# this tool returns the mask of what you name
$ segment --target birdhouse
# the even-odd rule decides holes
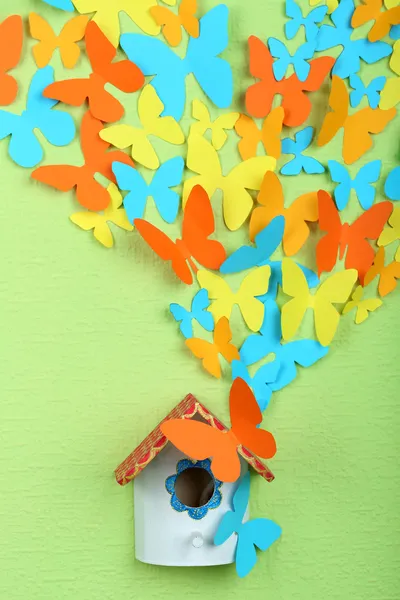
[[[163,422],[172,419],[193,419],[205,422],[221,431],[227,431],[226,427],[192,395],[187,395],[116,469],[115,473],[118,484],[124,485],[135,479],[134,492],[135,557],[143,563],[168,566],[209,566],[233,563],[235,559],[236,540],[234,535],[222,546],[215,546],[213,541],[216,530],[224,514],[231,509],[232,498],[241,480],[250,466],[267,481],[271,481],[274,477],[269,468],[243,446],[238,447],[241,464],[241,476],[235,483],[222,482],[215,478],[211,469],[211,458],[198,461],[192,460],[172,445],[162,433],[160,427]],[[245,521],[249,518],[246,512]]]

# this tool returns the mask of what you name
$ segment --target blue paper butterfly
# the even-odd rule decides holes
[[[400,39],[400,24],[398,25],[392,26],[392,27],[389,34],[391,39],[396,40]]]
[[[386,196],[390,199],[395,201],[400,199],[400,166],[393,169],[389,174],[386,180],[384,189]]]
[[[249,500],[250,488],[250,474],[248,471],[241,480],[232,500],[233,507],[233,511],[229,511],[224,514],[214,537],[214,545],[220,545],[226,542],[235,532],[237,535],[237,542],[235,558],[236,564],[236,570],[239,577],[245,577],[253,568],[257,561],[256,548],[265,551],[281,536],[282,531],[279,525],[268,519],[262,518],[254,519],[243,523]]]
[[[51,110],[59,101],[43,97],[43,92],[47,86],[54,82],[54,71],[51,65],[38,70],[32,78],[27,95],[26,109],[20,116],[0,109],[0,140],[11,135],[8,150],[9,155],[14,162],[22,167],[31,168],[40,163],[43,158],[43,150],[33,130],[39,129],[49,143],[56,146],[66,146],[72,141],[75,135],[75,126],[71,115],[65,112]]]
[[[178,193],[169,188],[179,185],[181,183],[184,169],[184,162],[183,158],[179,156],[168,160],[157,169],[150,184],[147,184],[140,173],[135,168],[120,162],[114,162],[112,165],[112,170],[116,178],[118,186],[121,190],[130,192],[125,197],[123,202],[128,219],[132,224],[136,218],[143,218],[147,200],[150,196],[153,198],[160,216],[168,223],[173,223],[177,216],[179,208],[180,197]]]
[[[243,379],[253,391],[256,400],[262,413],[266,409],[270,401],[272,394],[271,384],[275,381],[280,367],[279,363],[275,360],[260,367],[252,377],[250,375],[246,365],[240,360],[235,360],[231,362],[232,372],[232,380],[239,378]]]
[[[316,51],[323,51],[338,46],[342,46],[343,50],[335,62],[332,73],[344,79],[355,73],[359,72],[360,68],[360,58],[368,64],[372,64],[391,54],[392,50],[390,45],[382,41],[372,42],[365,38],[354,40],[350,39],[353,32],[351,24],[351,20],[355,9],[354,0],[341,0],[337,8],[330,16],[335,26],[327,25],[322,25],[319,30],[316,42]]]
[[[298,175],[302,170],[308,174],[319,174],[324,172],[325,170],[324,166],[317,160],[315,158],[303,156],[302,152],[308,148],[311,143],[314,131],[313,127],[309,126],[300,131],[295,134],[295,140],[288,138],[282,139],[282,154],[292,154],[296,157],[291,160],[281,168],[280,173],[284,175]]]
[[[303,13],[299,5],[293,0],[286,0],[286,16],[290,18],[291,20],[285,23],[285,34],[288,39],[293,39],[303,25],[307,42],[314,42],[317,36],[319,28],[318,29],[318,24],[322,22],[327,13],[328,7],[326,6],[319,6],[310,11],[306,17],[303,16]]]
[[[69,12],[73,12],[75,10],[71,0],[43,0],[45,3],[56,8]]]
[[[306,81],[310,71],[310,64],[306,61],[313,57],[315,50],[315,43],[306,43],[299,47],[293,56],[289,52],[283,42],[282,42],[272,37],[268,39],[268,44],[271,55],[276,59],[273,63],[273,70],[274,76],[277,81],[281,81],[284,77],[289,66],[292,64],[295,72],[300,81]]]
[[[346,168],[335,160],[328,160],[328,166],[332,181],[339,184],[334,191],[335,200],[338,210],[342,210],[347,206],[350,196],[351,189],[354,189],[360,204],[364,210],[368,210],[373,204],[377,190],[370,184],[378,182],[381,168],[381,160],[375,160],[361,167],[354,179],[351,177]]]
[[[151,82],[164,106],[163,116],[168,115],[179,121],[183,115],[186,97],[185,81],[188,74],[193,73],[204,92],[217,107],[226,108],[231,105],[233,93],[233,80],[231,68],[228,62],[218,56],[228,46],[228,8],[224,5],[218,5],[200,19],[200,34],[198,38],[190,38],[185,58],[180,58],[163,42],[159,39],[141,34],[126,33],[121,36],[120,43],[122,48],[130,60],[134,62],[146,76],[155,75]]]
[[[361,79],[358,75],[354,74],[349,77],[350,86],[355,90],[350,93],[350,103],[353,108],[357,107],[360,103],[363,97],[367,95],[369,106],[374,109],[378,107],[380,99],[380,93],[383,89],[386,81],[386,76],[375,77],[367,86],[364,85]]]
[[[193,333],[192,320],[196,320],[204,329],[210,332],[214,330],[214,320],[212,314],[206,310],[210,305],[207,289],[201,289],[193,298],[190,312],[178,304],[174,303],[170,303],[170,310],[175,320],[180,323],[180,331],[187,340],[193,337]]]

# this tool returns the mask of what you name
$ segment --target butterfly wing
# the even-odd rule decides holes
[[[230,328],[229,321],[226,317],[222,317],[216,322],[214,332],[214,343],[217,347],[221,355],[230,363],[234,360],[238,360],[240,357],[239,353],[236,347],[231,343],[232,339],[232,333]]]
[[[112,248],[114,243],[112,234],[104,216],[90,211],[80,212],[70,215],[70,220],[80,228],[86,231],[93,229],[94,236],[101,244],[107,248]]]
[[[234,511],[228,511],[222,518],[214,538],[214,544],[219,545],[223,544],[234,533],[239,531],[248,505],[250,489],[250,475],[248,471],[242,478],[234,494],[232,502]]]
[[[150,13],[158,25],[162,27],[162,32],[169,45],[175,47],[179,45],[182,40],[181,24],[181,20],[178,15],[175,14],[165,7],[155,6],[150,9]]]
[[[378,242],[378,246],[386,246],[396,240],[400,238],[400,207],[395,207],[389,219],[389,223],[390,227],[386,227],[382,232],[379,237]]]
[[[273,63],[272,67],[275,78],[277,81],[281,81],[285,75],[288,67],[292,60],[290,55],[284,44],[279,40],[272,37],[268,39],[268,46],[272,57],[276,59]]]
[[[252,76],[260,81],[250,86],[247,90],[245,99],[246,109],[249,114],[256,118],[262,118],[269,114],[271,110],[273,98],[277,92],[275,79],[273,71],[273,59],[266,45],[260,39],[255,36],[250,36],[248,40],[249,48],[250,72]]]
[[[209,374],[216,378],[221,378],[221,367],[219,361],[219,348],[214,344],[200,338],[190,338],[185,341],[186,345],[196,357],[201,359],[203,367]]]
[[[62,61],[65,67],[71,69],[76,65],[80,55],[80,49],[77,43],[76,43],[84,38],[89,19],[85,16],[81,15],[72,19],[65,24],[60,34],[59,38],[60,52]]]
[[[138,101],[138,111],[140,120],[147,134],[155,135],[161,139],[173,144],[181,144],[185,141],[185,137],[180,125],[173,117],[167,116],[162,117],[161,115],[164,109],[164,105],[159,98],[156,91],[152,85],[148,84],[143,89]]]
[[[386,126],[396,115],[396,109],[392,108],[385,111],[379,108],[375,109],[368,107],[359,111],[347,118],[345,125],[343,144],[343,158],[346,164],[352,164],[371,148],[373,144],[370,133],[381,133]]]
[[[262,324],[264,317],[264,305],[257,297],[265,294],[268,290],[271,269],[269,265],[265,265],[257,268],[250,272],[243,280],[237,294],[237,302],[240,308],[244,320],[251,331],[258,331]]]
[[[18,90],[18,85],[14,77],[6,73],[17,66],[21,57],[23,42],[23,22],[21,16],[17,15],[11,15],[4,20],[0,25],[0,105],[5,106],[9,105],[15,100]]]
[[[29,20],[30,34],[33,39],[39,40],[39,42],[33,46],[32,51],[37,67],[42,68],[46,66],[50,61],[54,51],[58,44],[58,39],[48,22],[41,16],[33,12],[29,13]]]
[[[387,197],[392,200],[400,200],[400,167],[395,167],[389,174],[386,180],[384,189]]]
[[[205,330],[209,331],[213,331],[214,327],[214,320],[212,315],[207,309],[210,305],[210,299],[209,301],[207,290],[201,288],[193,298],[191,313],[192,315]]]
[[[340,218],[332,198],[327,192],[320,190],[318,193],[318,203],[319,225],[320,229],[327,234],[318,241],[316,249],[316,254],[318,270],[318,275],[325,271],[330,272],[336,264],[337,256],[340,245],[342,232],[342,226]]]
[[[287,341],[293,337],[299,328],[309,304],[309,291],[306,278],[300,267],[292,260],[285,257],[282,261],[282,288],[284,293],[292,297],[292,299],[283,305],[281,313],[282,335],[283,339]]]
[[[348,116],[348,110],[349,96],[344,81],[337,76],[333,76],[331,91],[329,98],[329,105],[332,110],[326,114],[317,141],[317,145],[321,147],[327,144],[345,124]]]
[[[271,171],[266,171],[260,189],[257,200],[261,206],[254,209],[251,215],[249,229],[249,238],[253,241],[258,233],[276,217],[284,214],[284,199],[282,186],[277,175]]]
[[[282,107],[275,107],[265,119],[262,128],[262,141],[267,155],[271,156],[277,160],[280,158],[281,152],[281,136],[285,112]]]
[[[189,339],[193,337],[192,317],[192,313],[187,311],[185,308],[176,303],[170,303],[170,311],[176,321],[180,323],[180,330],[183,336],[187,339]]]
[[[204,270],[200,270],[197,274],[198,281],[201,287],[207,289],[209,297],[212,301],[209,310],[213,315],[216,323],[223,317],[225,317],[229,320],[235,300],[234,296],[228,284],[218,275],[209,271]]]
[[[334,196],[337,207],[339,211],[343,210],[347,205],[350,197],[350,193],[353,186],[353,182],[346,168],[335,160],[328,160],[328,167],[332,181],[338,184],[334,191]]]
[[[236,569],[239,577],[244,577],[252,570],[256,563],[256,555],[255,546],[263,551],[267,550],[281,535],[282,531],[279,525],[268,519],[258,518],[243,524],[239,532],[239,538],[236,553]]]
[[[313,192],[304,194],[298,197],[285,212],[285,228],[283,240],[283,245],[284,251],[287,256],[292,256],[298,252],[303,246],[309,237],[310,231],[308,224],[310,222],[316,222],[318,219],[318,198],[317,193]]]
[[[162,218],[168,223],[173,223],[177,216],[180,203],[180,197],[177,192],[169,188],[180,185],[183,175],[184,165],[184,161],[182,157],[178,156],[168,160],[162,165],[159,168],[154,175],[150,186],[148,192],[153,198],[157,208]]]
[[[278,391],[282,389],[293,381],[297,375],[296,364],[306,368],[314,364],[328,353],[328,349],[315,340],[310,340],[304,339],[281,345],[277,353],[277,357],[280,363],[280,368],[275,381],[271,383],[271,391]]]
[[[375,160],[363,166],[359,171],[354,181],[354,188],[361,206],[365,211],[372,207],[375,197],[376,189],[370,184],[378,182],[382,164],[381,160]]]

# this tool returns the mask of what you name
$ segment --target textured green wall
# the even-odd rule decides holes
[[[73,199],[29,181],[29,173],[10,163],[4,142],[0,144],[0,210],[2,261],[0,281],[1,356],[0,365],[0,597],[5,600],[106,600],[202,598],[267,597],[276,600],[398,600],[400,587],[399,376],[399,291],[388,297],[385,306],[360,327],[354,326],[351,314],[345,318],[327,359],[300,374],[295,383],[275,396],[266,416],[267,427],[276,435],[279,451],[270,464],[277,478],[271,485],[252,477],[251,513],[272,518],[284,528],[281,540],[261,558],[254,572],[243,581],[237,579],[233,567],[218,567],[205,570],[157,568],[134,561],[132,486],[121,488],[113,480],[113,469],[184,394],[192,391],[224,420],[228,417],[227,397],[229,377],[221,383],[208,377],[188,354],[167,311],[169,301],[189,302],[193,290],[180,287],[133,233],[118,232],[115,250],[106,251],[68,221]],[[231,45],[226,55],[234,66],[238,107],[249,79],[246,73],[246,37],[254,32],[264,39],[269,35],[283,35],[283,2],[231,0]],[[398,156],[399,116],[364,159],[383,157],[385,174]],[[66,17],[36,0],[2,0],[0,18],[14,12],[42,11],[56,28]],[[299,192],[329,184],[326,176],[308,176],[283,181],[289,203]],[[49,161],[79,161],[78,141],[72,147],[56,151],[46,146]],[[219,232],[230,248],[246,237],[246,231],[227,235],[221,225],[219,197],[215,199]],[[24,92],[35,67],[28,53],[17,73]],[[312,123],[319,124],[327,98],[326,91],[316,96]],[[323,161],[338,155],[338,140],[316,154]],[[224,165],[235,164],[234,141],[223,155]],[[368,79],[383,70],[381,65],[366,70]],[[163,157],[176,150],[161,144],[158,150]],[[359,213],[357,201],[353,198],[348,217]],[[216,4],[210,0],[200,3],[202,11]],[[62,75],[58,56],[54,62],[58,76]],[[191,95],[197,94],[196,84],[191,85]]]

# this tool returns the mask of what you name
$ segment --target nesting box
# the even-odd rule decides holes
[[[160,423],[125,460],[115,471],[118,484],[124,485],[135,479],[134,492],[135,554],[137,559],[146,563],[168,566],[209,566],[233,563],[235,558],[236,540],[234,535],[222,546],[215,546],[213,542],[214,536],[222,517],[232,506],[232,498],[240,482],[228,483],[217,480],[212,473],[210,458],[200,461],[193,461],[172,445],[161,432]],[[179,418],[200,420],[222,431],[228,430],[213,414],[192,395],[188,395],[162,421]],[[270,481],[274,478],[268,467],[244,447],[239,446],[238,450],[241,461],[241,477],[247,472],[249,465],[266,480]],[[246,512],[245,520],[249,519]]]

